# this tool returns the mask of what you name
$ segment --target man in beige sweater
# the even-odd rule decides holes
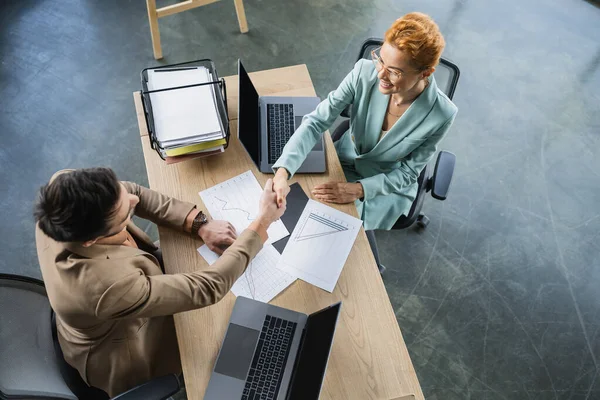
[[[104,168],[59,171],[48,184],[42,187],[35,207],[37,251],[41,269],[51,306],[55,312],[59,342],[66,361],[76,369],[88,384],[106,391],[111,397],[158,376],[182,371],[172,316],[176,313],[208,306],[222,299],[267,239],[266,229],[284,213],[285,207],[277,207],[271,179],[267,183],[260,201],[259,216],[237,239],[233,226],[226,221],[209,221],[195,205],[177,200],[130,182],[120,182],[112,170]],[[178,274],[164,274],[159,261],[155,256],[156,247],[145,233],[133,224],[131,218],[134,214],[160,225],[198,235],[212,250],[223,254],[209,270]]]

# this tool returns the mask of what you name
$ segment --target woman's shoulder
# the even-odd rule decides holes
[[[457,106],[448,97],[438,86],[437,91],[436,107],[438,111],[443,117],[444,120],[447,120],[453,117],[457,114],[458,110]]]
[[[375,67],[372,61],[364,59],[359,59],[355,64],[354,68],[354,72],[358,79],[365,80],[369,81],[377,78],[377,74],[375,70]]]

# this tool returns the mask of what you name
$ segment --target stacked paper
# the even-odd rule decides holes
[[[161,149],[161,153],[168,163],[173,163],[223,152],[226,141],[226,131],[218,112],[216,91],[218,86],[213,84],[157,92],[150,94],[156,139]],[[212,75],[206,67],[187,67],[183,68],[157,69],[148,71],[148,87],[150,91],[209,82],[213,81]]]

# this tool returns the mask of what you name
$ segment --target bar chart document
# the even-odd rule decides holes
[[[250,170],[246,172],[212,187],[203,191],[198,192],[213,219],[229,221],[235,228],[238,235],[253,222],[258,213],[259,200],[263,190],[255,177]],[[272,224],[267,231],[269,237],[267,241],[269,244],[279,240],[289,235],[289,232],[280,219]]]
[[[235,296],[242,296],[266,303],[270,301],[297,279],[293,276],[277,268],[276,266],[281,256],[275,248],[271,245],[265,245],[263,248],[249,264],[246,270],[234,284],[231,289]],[[198,251],[210,266],[217,261],[219,257],[216,253],[212,252],[205,244],[198,249]]]
[[[278,263],[278,268],[288,273],[329,292],[333,291],[362,224],[361,220],[313,200],[309,200],[294,230],[291,235]]]

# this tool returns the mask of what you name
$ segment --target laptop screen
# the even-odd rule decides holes
[[[310,315],[305,328],[304,341],[298,357],[289,391],[287,399],[292,400],[318,399],[327,364],[337,321],[338,316],[341,308],[341,303],[337,303],[329,307]]]
[[[259,96],[240,60],[238,60],[239,92],[238,115],[238,137],[241,142],[257,166],[260,166],[260,141],[259,118]]]

